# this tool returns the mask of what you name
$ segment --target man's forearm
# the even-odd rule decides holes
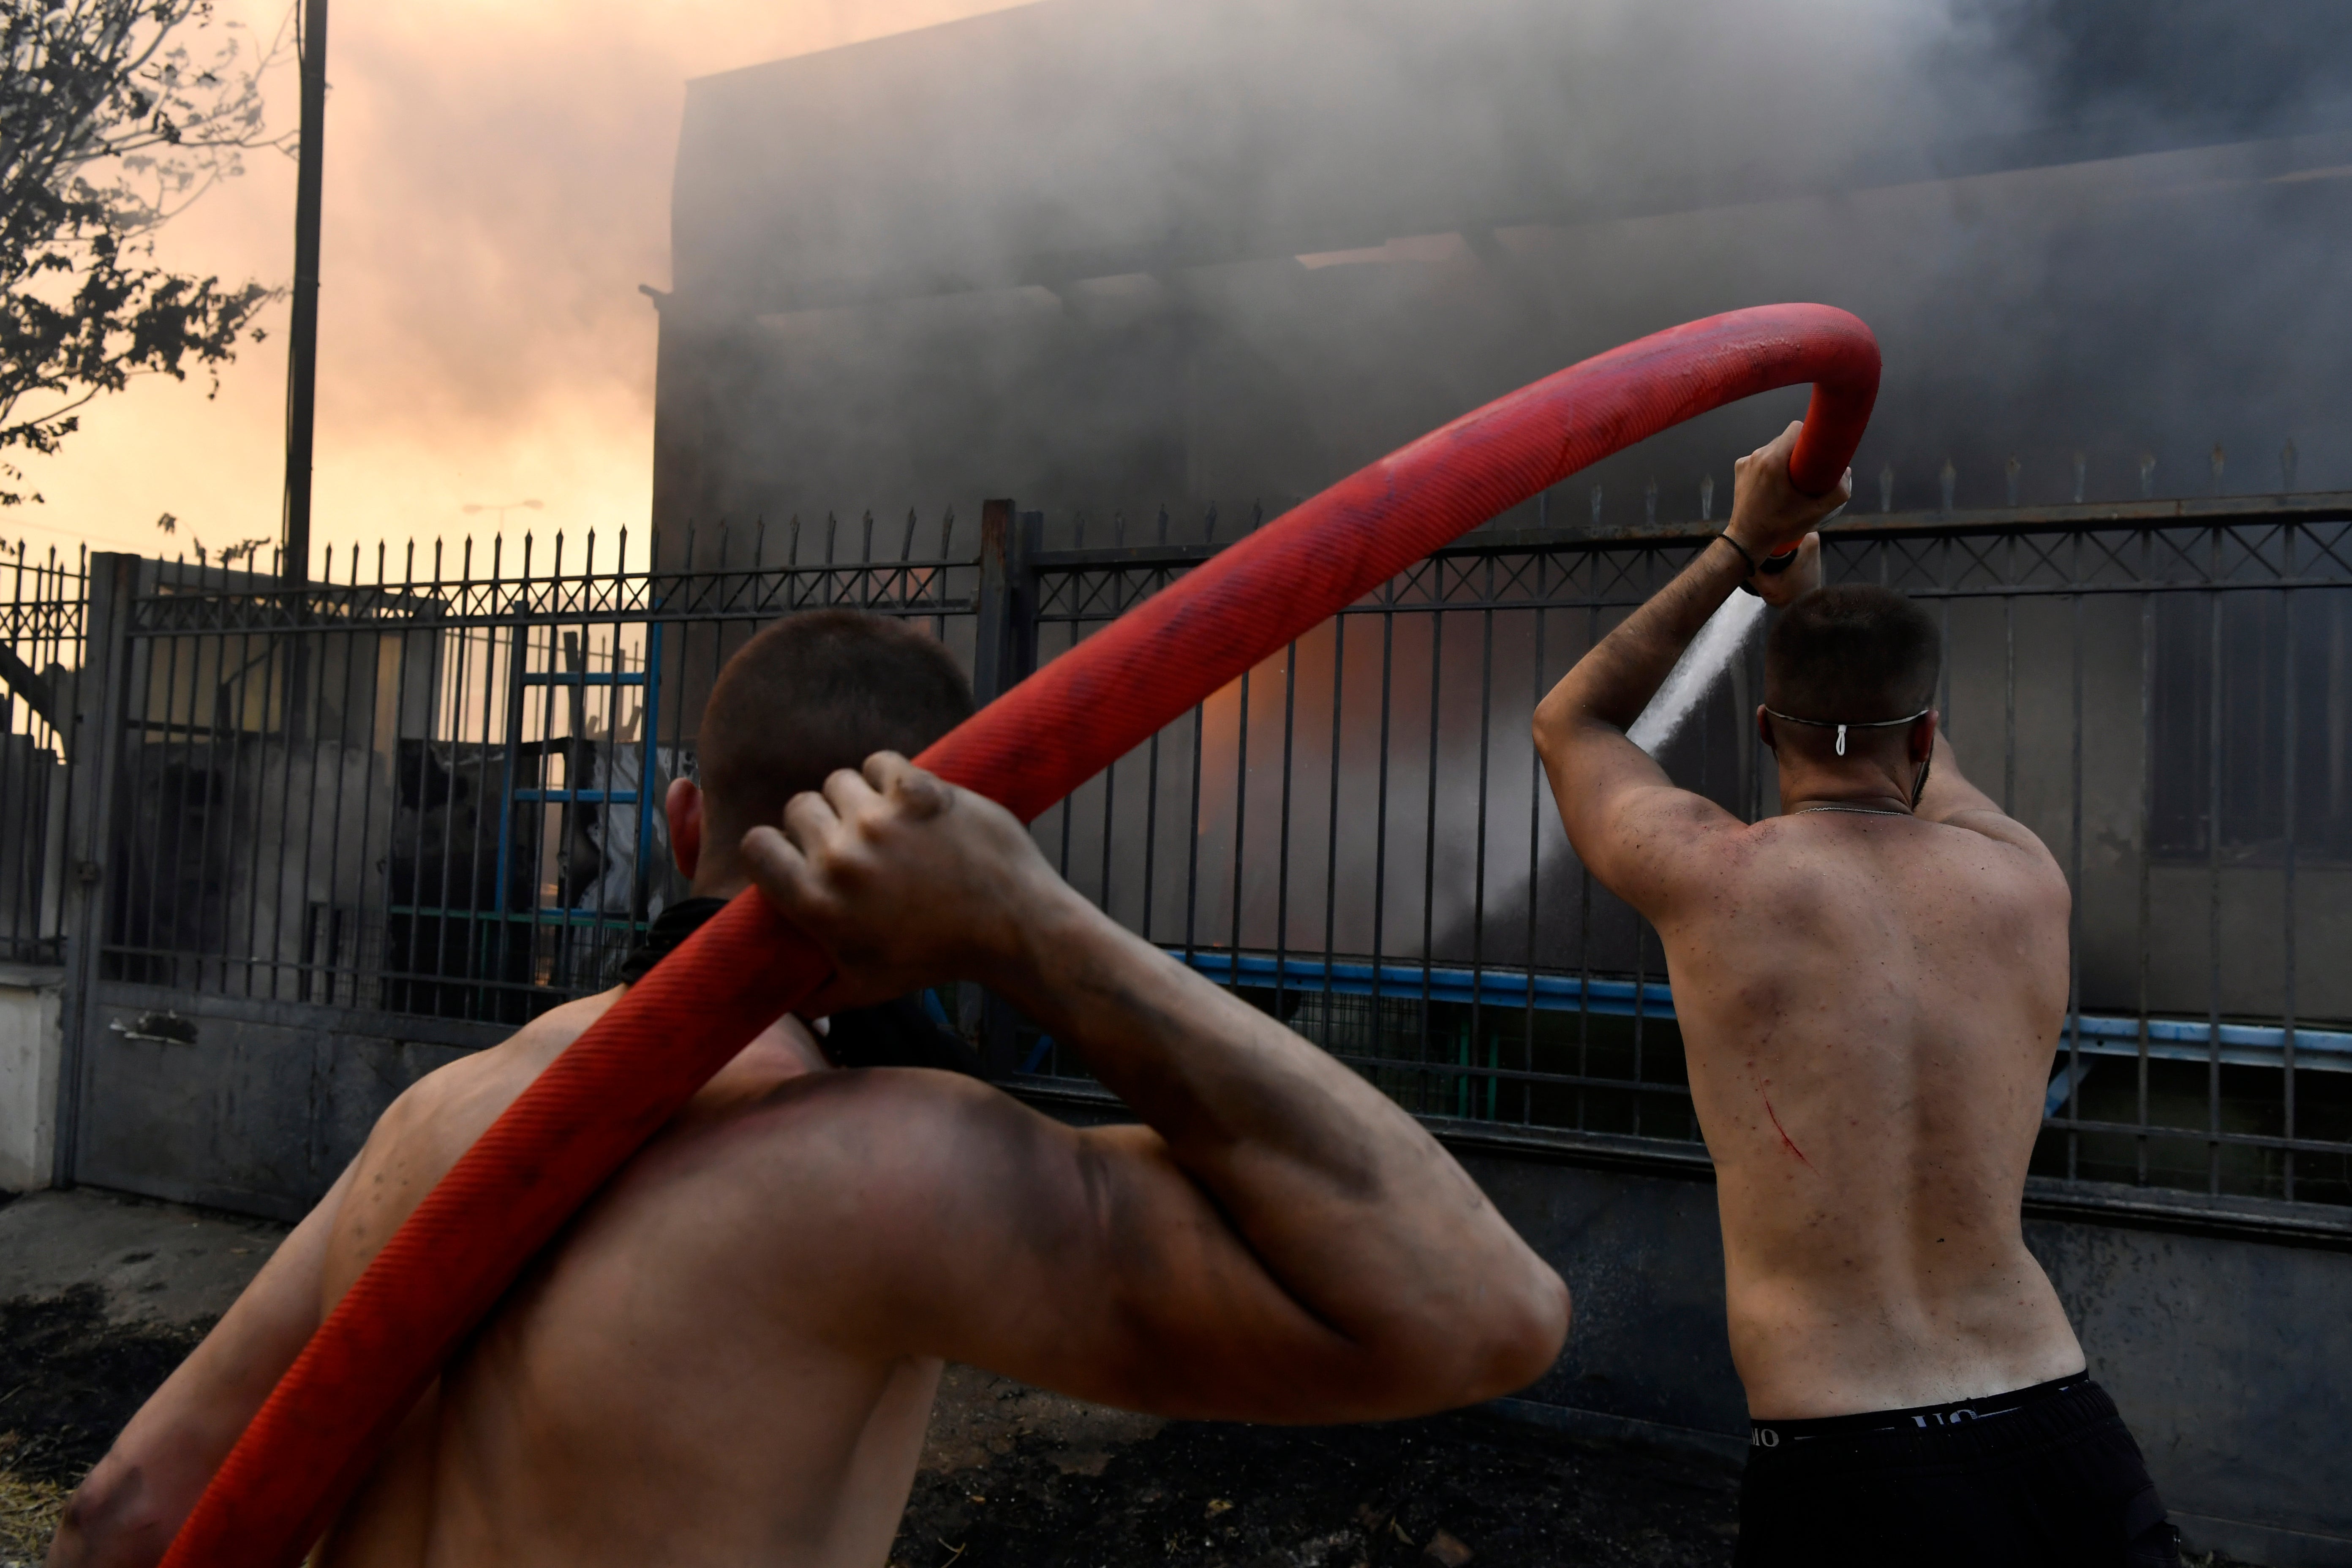
[[[1024,958],[991,982],[1053,1036],[1080,1047],[1096,1074],[1160,1132],[1189,1168],[1195,1153],[1211,1160],[1241,1137],[1319,1147],[1328,1142],[1315,1131],[1338,1120],[1342,1106],[1350,1119],[1368,1115],[1379,1130],[1417,1144],[1423,1136],[1414,1122],[1349,1069],[1247,1003],[1180,965],[1058,884],[1052,902],[1023,922]]]
[[[1059,1038],[1080,1047],[1096,1074],[1161,1136],[1177,1164],[1211,1194],[1269,1274],[1315,1315],[1360,1344],[1425,1344],[1432,1320],[1473,1313],[1459,1293],[1492,1286],[1499,1300],[1549,1299],[1531,1278],[1543,1270],[1465,1173],[1409,1115],[1343,1064],[1233,994],[1170,960],[1070,893],[1061,908],[1025,925],[1032,953],[999,981],[1011,999]]]

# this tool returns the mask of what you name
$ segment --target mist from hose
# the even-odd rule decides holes
[[[1764,615],[1764,600],[1748,594],[1735,592],[1712,616],[1675,665],[1656,694],[1627,731],[1629,741],[1656,759],[1743,650]]]

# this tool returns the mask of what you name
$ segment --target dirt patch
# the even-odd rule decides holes
[[[1736,1527],[1737,1467],[1717,1458],[1583,1442],[1542,1429],[1473,1413],[1368,1427],[1287,1428],[1150,1421],[1109,1413],[956,1368],[944,1387],[929,1451],[891,1556],[898,1568],[1089,1568],[1162,1563],[1175,1568],[1428,1568],[1483,1562],[1517,1568],[1623,1564],[1717,1568],[1729,1563]]]
[[[0,1568],[26,1568],[41,1561],[67,1494],[104,1452],[131,1416],[203,1337],[209,1321],[175,1325],[122,1321],[110,1316],[108,1293],[97,1284],[83,1284],[52,1298],[0,1302]]]
[[[203,1337],[208,1321],[174,1325],[109,1321],[105,1293],[96,1285],[81,1285],[52,1299],[0,1302],[0,1468],[24,1481],[71,1486],[97,1461],[129,1418]]]

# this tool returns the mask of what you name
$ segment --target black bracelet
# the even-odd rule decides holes
[[[1727,529],[1714,536],[1731,546],[1740,554],[1748,568],[1748,574],[1751,577],[1755,575],[1759,568],[1759,562],[1748,551],[1731,536]]]

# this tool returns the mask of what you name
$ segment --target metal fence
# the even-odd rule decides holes
[[[12,558],[0,552],[0,574],[7,585],[0,628],[0,962],[45,969],[61,964],[64,944],[67,827],[74,794],[68,784],[87,598],[87,560],[81,552],[62,560],[54,549],[37,558],[20,542]]]
[[[709,531],[662,540],[635,567],[591,544],[353,554],[330,580],[290,588],[269,577],[110,557],[88,659],[110,670],[99,788],[105,877],[94,982],[506,1025],[607,983],[617,957],[678,892],[657,803],[669,780],[691,772],[700,703],[724,658],[761,623],[815,605],[849,605],[920,620],[992,693],[1218,549],[1213,518],[1089,528],[990,502],[977,530],[940,518]],[[1946,714],[1964,766],[2050,844],[2075,887],[2074,996],[2034,1165],[2042,1182],[2098,1204],[2160,1193],[2311,1207],[2352,1205],[2352,498],[2335,496],[1866,518],[1840,522],[1827,552],[1831,576],[1883,581],[1932,605],[1947,630]],[[1533,702],[1582,652],[1703,546],[1697,523],[1596,537],[1555,529],[1479,534],[1426,561],[1194,710],[1039,821],[1035,832],[1066,877],[1123,922],[1347,1058],[1417,1113],[1517,1139],[1682,1164],[1698,1157],[1683,1047],[1654,932],[1581,872],[1563,838],[1528,735]],[[1747,717],[1759,691],[1761,639],[1752,634],[1660,754],[1678,780],[1748,816],[1775,806]],[[995,1007],[971,1015],[1005,1076],[1040,1089],[1084,1079],[1075,1057]]]
[[[2078,1195],[2145,1188],[2301,1205],[2352,1204],[2352,515],[2343,496],[1853,518],[1832,531],[1828,576],[1883,582],[1932,605],[1946,633],[1943,710],[1965,768],[2050,846],[2074,886],[2074,998],[2033,1170]],[[1697,1138],[1680,1037],[1654,932],[1576,865],[1547,795],[1527,726],[1533,702],[1595,641],[1684,565],[1707,535],[1693,526],[1635,536],[1482,535],[1441,552],[1268,662],[1075,795],[1038,826],[1065,875],[1123,921],[1344,1056],[1421,1114],[1565,1135],[1685,1143]],[[1775,779],[1748,719],[1760,691],[1762,637],[1754,634],[1661,755],[1677,780],[1747,817],[1776,809]],[[1039,655],[1049,658],[1210,552],[1157,545],[1034,552]],[[1019,1066],[1038,1074],[1082,1072],[1047,1040],[1030,1040]]]
[[[923,619],[951,642],[950,620],[969,617],[972,564],[911,556],[884,563],[768,565],[757,533],[743,540],[747,564],[690,573],[623,568],[628,543],[537,546],[351,552],[341,578],[288,588],[271,576],[143,562],[124,617],[111,852],[100,979],[238,996],[518,1024],[558,1001],[601,988],[653,915],[684,891],[671,864],[661,802],[669,781],[693,770],[693,720],[724,658],[761,623],[815,605],[842,603]]]

